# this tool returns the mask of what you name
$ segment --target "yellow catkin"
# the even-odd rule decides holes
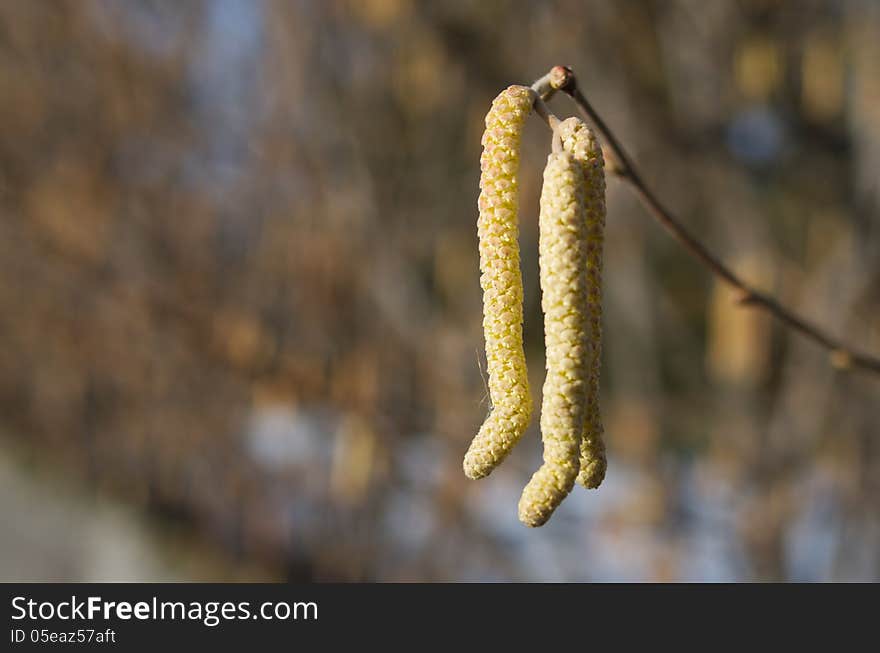
[[[539,262],[546,349],[546,374],[540,423],[544,448],[543,453],[544,463],[525,487],[519,503],[519,518],[525,525],[536,527],[544,524],[573,487],[579,470],[580,447],[587,404],[587,381],[590,359],[587,262],[588,256],[587,232],[589,225],[586,214],[584,172],[580,163],[567,151],[550,154],[544,173],[544,182],[540,204]]]
[[[577,482],[587,488],[596,488],[601,484],[605,476],[607,464],[599,402],[599,382],[601,363],[602,270],[605,220],[606,215],[604,162],[601,147],[586,124],[578,118],[569,118],[560,123],[558,130],[565,151],[581,164],[584,175],[585,197],[585,214],[587,229],[587,314],[589,321],[590,358],[586,416],[581,444],[580,469]]]
[[[485,477],[503,460],[525,431],[531,418],[532,406],[522,339],[523,295],[518,239],[518,180],[521,135],[535,98],[534,92],[525,86],[511,86],[495,98],[486,118],[482,145],[478,232],[484,315],[483,320],[491,411],[466,453],[463,466],[465,474],[472,479]]]

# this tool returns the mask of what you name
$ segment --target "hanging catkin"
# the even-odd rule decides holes
[[[486,476],[503,460],[523,434],[531,418],[532,406],[522,339],[523,295],[518,239],[518,180],[521,134],[535,99],[534,91],[524,86],[511,86],[495,98],[486,118],[482,145],[478,232],[484,312],[483,320],[491,411],[466,453],[463,466],[466,475],[474,480]]]
[[[603,482],[607,466],[599,401],[599,382],[601,362],[602,270],[605,217],[606,213],[604,163],[601,147],[586,124],[578,118],[571,117],[561,122],[557,128],[564,148],[581,165],[584,177],[587,250],[586,263],[587,276],[586,309],[589,325],[589,380],[587,386],[587,404],[583,435],[580,447],[580,470],[576,482],[588,488],[596,488]]]
[[[540,203],[539,261],[546,348],[546,373],[540,422],[543,444],[543,464],[524,489],[519,504],[519,519],[527,525],[534,527],[543,525],[571,490],[578,475],[580,447],[587,404],[587,385],[590,359],[587,262],[588,254],[584,174],[582,166],[568,151],[551,153],[544,174],[544,181]]]

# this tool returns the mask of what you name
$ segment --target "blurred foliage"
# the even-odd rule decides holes
[[[878,380],[832,371],[824,353],[744,308],[647,219],[625,187],[609,183],[603,402],[611,465],[605,487],[596,492],[577,491],[545,529],[529,532],[516,522],[516,496],[540,458],[535,428],[501,471],[476,484],[463,478],[459,459],[487,410],[481,371],[480,298],[475,230],[480,130],[490,99],[508,83],[528,83],[556,63],[573,65],[588,96],[629,147],[661,197],[738,270],[814,320],[876,352],[880,345],[880,4],[863,0],[734,0],[486,2],[215,0],[194,2],[61,0],[0,4],[0,426],[5,437],[69,473],[189,528],[242,564],[258,561],[286,579],[686,580],[880,578]],[[522,240],[530,372],[539,391],[543,374],[536,237],[539,172],[550,137],[536,120],[525,141]],[[573,110],[558,97],[553,109],[562,116]]]

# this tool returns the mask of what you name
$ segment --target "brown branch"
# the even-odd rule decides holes
[[[616,136],[582,93],[572,69],[557,65],[532,86],[544,99],[548,99],[553,91],[562,91],[572,98],[583,117],[592,123],[605,143],[606,163],[607,168],[629,184],[651,216],[665,228],[690,254],[696,258],[716,276],[739,292],[739,303],[745,306],[752,306],[764,310],[793,330],[800,333],[829,351],[831,364],[838,369],[860,369],[880,374],[880,358],[857,351],[847,344],[821,330],[784,306],[775,298],[756,289],[744,281],[698,240],[683,225],[659,200],[650,188],[646,185],[636,167]]]

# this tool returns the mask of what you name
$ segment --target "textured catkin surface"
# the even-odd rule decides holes
[[[487,115],[482,144],[478,231],[484,314],[483,324],[486,350],[488,380],[492,409],[466,453],[463,466],[466,475],[474,480],[486,476],[503,460],[525,431],[531,418],[532,406],[522,339],[523,295],[518,238],[518,181],[521,136],[535,97],[531,88],[512,85],[496,97]]]
[[[587,257],[584,174],[581,164],[567,152],[550,154],[545,170],[540,211],[539,257],[546,353],[546,373],[540,422],[544,449],[544,463],[525,487],[519,503],[519,519],[528,526],[542,526],[572,489],[579,470],[580,445],[587,405],[587,384],[590,358],[589,333]]]
[[[581,165],[584,176],[587,250],[586,265],[587,274],[586,311],[589,323],[589,380],[587,386],[587,403],[580,457],[580,469],[577,482],[587,488],[596,488],[603,482],[607,466],[599,399],[601,360],[602,271],[605,217],[606,213],[604,162],[600,146],[585,123],[577,118],[568,118],[560,124],[558,130],[565,150]]]

